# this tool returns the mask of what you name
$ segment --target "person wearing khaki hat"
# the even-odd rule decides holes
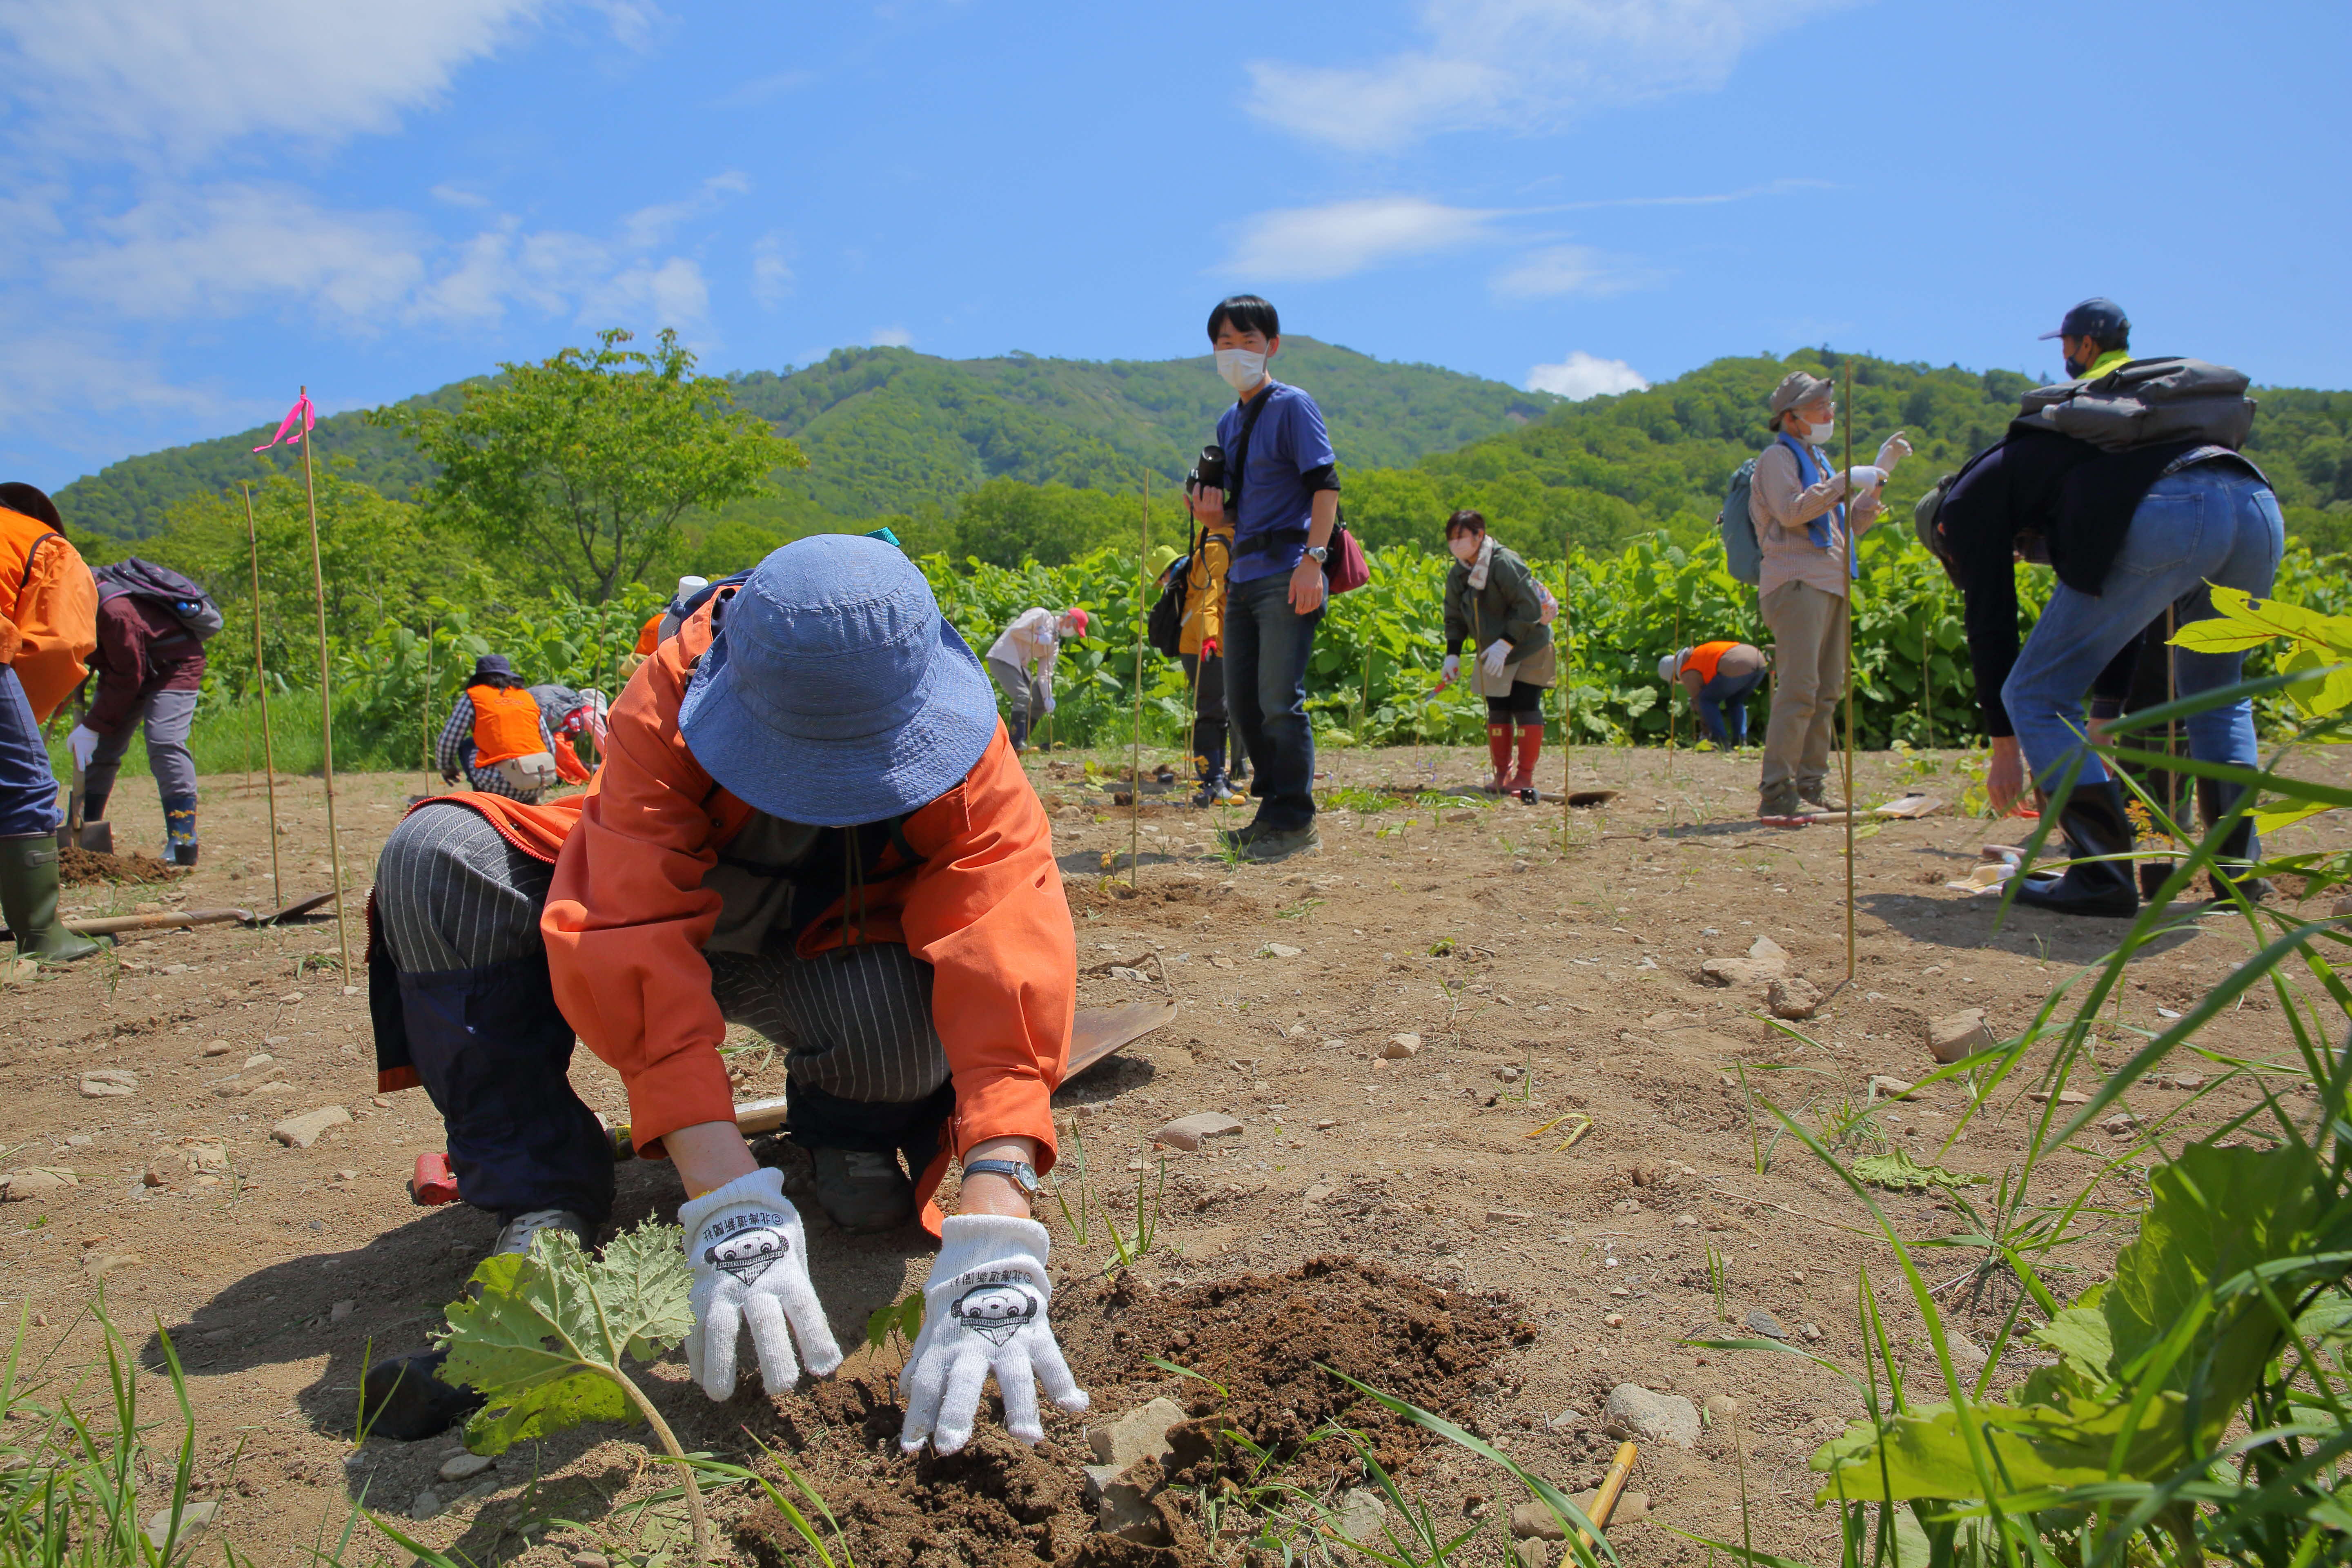
[[[1829,380],[1793,369],[1775,386],[1768,404],[1775,440],[1757,458],[1748,508],[1762,556],[1759,588],[1761,614],[1773,635],[1776,678],[1759,784],[1759,819],[1799,820],[1809,812],[1844,809],[1825,794],[1832,718],[1845,679],[1846,615],[1850,576],[1859,576],[1859,559],[1848,563],[1848,531],[1864,532],[1881,513],[1880,493],[1892,467],[1912,449],[1900,430],[1885,440],[1874,465],[1836,471],[1823,449],[1836,426],[1832,386]]]

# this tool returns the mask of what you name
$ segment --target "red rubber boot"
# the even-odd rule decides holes
[[[1517,766],[1507,788],[1529,804],[1534,804],[1538,797],[1536,768],[1541,749],[1543,727],[1539,724],[1518,726],[1517,732]]]
[[[1490,759],[1494,771],[1487,788],[1498,795],[1510,787],[1508,784],[1512,763],[1512,727],[1507,724],[1499,725],[1490,723],[1487,728]]]

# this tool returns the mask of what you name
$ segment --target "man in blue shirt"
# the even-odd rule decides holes
[[[1214,308],[1207,325],[1218,372],[1238,399],[1218,420],[1217,439],[1225,453],[1225,490],[1187,490],[1192,515],[1205,526],[1216,526],[1233,510],[1234,536],[1225,608],[1227,700],[1256,770],[1250,791],[1260,801],[1255,818],[1230,837],[1234,847],[1252,860],[1273,861],[1315,848],[1314,743],[1306,707],[1305,675],[1328,594],[1323,567],[1339,509],[1336,458],[1320,412],[1307,393],[1274,380],[1265,370],[1280,345],[1278,314],[1264,298],[1240,294]]]

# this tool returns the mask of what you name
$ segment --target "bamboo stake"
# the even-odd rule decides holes
[[[1571,604],[1571,568],[1572,535],[1563,534],[1563,571],[1559,616],[1560,635],[1555,639],[1559,646],[1563,706],[1562,765],[1562,847],[1565,850],[1571,816],[1569,797],[1572,790],[1573,704],[1574,658],[1572,646]]]
[[[1854,726],[1853,605],[1856,584],[1853,565],[1856,555],[1856,515],[1849,492],[1844,531],[1846,584],[1841,619],[1845,646],[1844,674],[1845,739],[1844,773],[1846,905],[1845,919],[1847,957],[1846,982],[1853,983],[1856,973],[1855,864]],[[1844,469],[1850,478],[1853,468],[1853,366],[1850,359],[1845,367],[1843,421]]]
[[[356,984],[351,956],[336,821],[331,737],[331,692],[323,574],[316,512],[311,438],[301,442],[307,511],[313,567],[320,660],[320,677],[322,725],[322,773],[330,848],[331,868],[336,898],[337,924],[342,983],[347,988]],[[307,385],[299,394],[307,401]]]
[[[1133,710],[1133,735],[1130,765],[1130,887],[1139,889],[1140,743],[1143,655],[1148,636],[1149,541],[1149,469],[1142,479],[1142,513],[1139,531],[1138,613]]]
[[[429,616],[425,653],[425,679],[420,718],[421,760],[424,777],[423,789],[427,795],[433,794],[433,753],[431,721],[435,694],[433,675],[434,644],[437,618]]]
[[[1927,749],[1932,752],[1935,748],[1934,732],[1931,647],[1929,631],[1923,626],[1923,645],[1922,668],[1926,696],[1926,713]]]
[[[272,857],[273,889],[277,907],[285,906],[275,800],[274,747],[268,713],[266,669],[263,658],[262,616],[258,567],[257,539],[251,506],[249,483],[241,483],[247,525],[254,607],[254,658],[263,728],[265,772],[268,784],[268,829]]]

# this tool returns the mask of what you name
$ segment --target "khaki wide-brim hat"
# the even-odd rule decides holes
[[[1795,408],[1817,400],[1832,396],[1834,388],[1829,380],[1798,370],[1790,372],[1776,387],[1770,395],[1768,405],[1770,415],[1777,417]]]

